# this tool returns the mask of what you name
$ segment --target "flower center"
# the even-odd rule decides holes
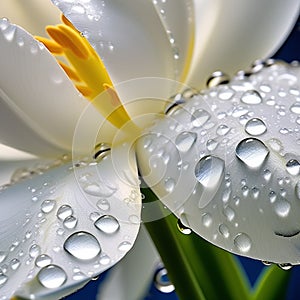
[[[62,18],[62,24],[46,27],[47,33],[51,39],[40,37],[35,38],[43,43],[47,48],[55,57],[60,65],[68,76],[73,82],[78,91],[86,98],[93,103],[100,113],[111,123],[118,128],[120,128],[129,121],[131,120],[125,108],[119,98],[114,88],[110,78],[102,61],[96,52],[86,39],[63,15]],[[98,102],[95,97],[104,92]],[[67,63],[62,62],[63,58]]]

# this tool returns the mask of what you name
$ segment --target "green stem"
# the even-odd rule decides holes
[[[147,229],[160,254],[165,266],[168,271],[168,276],[176,288],[176,292],[180,299],[207,300],[221,299],[236,300],[245,300],[250,299],[249,286],[244,273],[235,259],[232,255],[210,244],[195,234],[185,235],[180,232],[177,228],[177,220],[172,214],[154,221],[145,223]],[[165,210],[150,189],[142,190],[147,202],[155,201],[158,213]]]

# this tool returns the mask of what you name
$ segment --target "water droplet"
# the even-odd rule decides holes
[[[8,278],[6,275],[2,274],[0,274],[0,287],[1,287],[7,282]]]
[[[245,128],[246,133],[250,134],[248,135],[258,136],[264,134],[267,130],[267,128],[265,124],[261,119],[257,118],[252,118],[246,123]]]
[[[231,89],[227,87],[224,87],[219,90],[218,96],[220,100],[224,100],[226,101],[231,99],[235,93],[234,90]]]
[[[265,266],[269,266],[272,265],[272,262],[266,261],[262,261],[262,262]]]
[[[199,160],[195,167],[195,176],[199,183],[201,183],[205,188],[212,189],[216,189],[219,185],[222,178],[224,174],[224,168],[225,164],[223,160],[215,156],[213,156],[209,155],[204,157]]]
[[[79,281],[86,279],[87,277],[85,274],[79,271],[80,272],[76,272],[72,277],[74,281],[77,281],[81,280]]]
[[[107,234],[111,234],[115,233],[119,230],[120,226],[119,222],[118,221],[115,217],[108,215],[104,215],[97,219],[95,223],[94,224],[96,228],[103,232]]]
[[[213,139],[209,139],[208,141],[207,139],[206,146],[207,150],[209,151],[213,151],[217,148],[218,144],[218,143],[217,141]]]
[[[15,258],[11,260],[10,265],[11,269],[13,270],[17,270],[21,264],[21,262],[17,259]]]
[[[243,233],[239,233],[234,239],[234,244],[238,250],[242,253],[246,253],[250,251],[251,247],[251,240],[249,236],[247,234]]]
[[[274,204],[274,207],[275,211],[278,216],[283,218],[288,216],[289,212],[290,212],[291,206],[289,202],[281,198],[282,199],[278,199]]]
[[[219,231],[223,237],[224,236],[226,238],[228,238],[230,234],[228,227],[224,224],[221,224],[219,227]]]
[[[6,252],[2,251],[0,251],[0,263],[1,263],[5,260],[7,256]]]
[[[109,144],[105,143],[98,143],[95,148],[95,152],[93,156],[93,158],[97,160],[98,161],[102,160],[104,158],[110,153],[111,147]]]
[[[207,226],[207,228],[211,226],[213,219],[212,221],[212,216],[208,213],[204,213],[202,216],[202,223],[206,228]]]
[[[110,257],[108,255],[104,254],[100,256],[99,260],[100,264],[104,265],[108,265],[111,261]]]
[[[277,197],[277,195],[275,191],[270,191],[268,196],[269,196],[270,203],[274,203],[276,201]]]
[[[155,286],[160,292],[165,293],[170,293],[174,291],[175,289],[174,285],[171,283],[167,276],[167,270],[164,268],[162,268],[157,271],[154,277],[154,284]]]
[[[7,27],[3,33],[5,39],[10,42],[13,41],[15,34],[16,30],[16,26],[12,25],[11,25]]]
[[[52,262],[52,261],[51,257],[46,254],[42,254],[38,256],[35,261],[35,265],[38,267],[42,268],[47,266],[51,264]]]
[[[175,144],[178,150],[182,152],[186,152],[189,151],[196,141],[197,139],[197,134],[193,132],[182,132],[177,136],[175,140]]]
[[[223,191],[222,196],[222,200],[225,204],[226,203],[230,200],[231,194],[231,189],[229,188],[227,188]]]
[[[226,206],[223,211],[224,214],[229,222],[232,222],[235,217],[235,213],[234,209],[229,206]]]
[[[277,264],[279,265],[277,266],[283,270],[289,270],[294,266],[292,264],[286,263],[280,263],[282,264]]]
[[[86,193],[93,196],[105,197],[109,197],[113,195],[116,191],[116,188],[114,187],[109,186],[103,183],[102,182],[101,186],[97,183],[92,183],[85,185],[83,188]]]
[[[181,233],[186,234],[184,235],[188,235],[192,233],[192,230],[188,227],[184,225],[180,219],[178,219],[177,222],[177,227]]]
[[[78,221],[76,220],[78,219],[73,216],[68,216],[68,217],[64,219],[63,224],[64,227],[68,229],[74,229],[76,226]]]
[[[266,169],[265,169],[263,173],[263,176],[264,178],[267,182],[270,181],[272,174],[270,170]]]
[[[173,191],[175,187],[176,182],[175,181],[173,178],[167,178],[166,180],[165,178],[164,184],[166,192],[170,193],[173,192]]]
[[[290,174],[294,176],[299,175],[300,173],[300,164],[296,159],[293,159],[289,160],[286,164],[286,169],[288,172]]]
[[[37,277],[40,283],[46,288],[52,289],[60,287],[66,282],[67,278],[67,276],[64,270],[58,266],[54,265],[49,265],[41,269],[37,275]]]
[[[105,199],[101,199],[97,202],[97,206],[100,210],[104,211],[108,211],[110,208],[110,204],[107,199],[103,198]]]
[[[68,217],[72,215],[73,215],[73,210],[71,206],[67,205],[64,205],[60,206],[57,212],[57,216],[60,220],[64,220]]]
[[[300,103],[296,103],[294,104],[290,107],[290,111],[296,114],[300,114]]]
[[[228,75],[220,71],[216,71],[212,73],[212,74],[207,81],[207,87],[210,88],[215,87],[222,84],[226,84],[228,83],[230,79]]]
[[[251,138],[250,138],[242,140],[237,146],[236,149],[236,156],[246,165],[250,168],[257,168],[261,167],[269,153],[269,152],[268,148],[264,145],[264,143],[257,139]]]
[[[195,127],[200,127],[202,126],[209,120],[211,116],[206,110],[200,109],[198,110],[197,110],[192,114],[191,119],[192,125]]]
[[[230,128],[226,125],[223,124],[217,127],[219,128],[216,129],[216,133],[220,136],[224,136],[229,132]]]
[[[92,234],[85,232],[81,231],[83,232],[77,232],[73,234],[67,238],[64,244],[64,249],[70,254],[74,257],[80,260],[89,260],[95,258],[101,252],[101,248],[99,243],[98,241]]]
[[[48,200],[44,200],[41,205],[41,211],[44,213],[50,213],[54,208],[56,204],[56,201],[54,200],[46,199]]]
[[[274,139],[270,139],[268,142],[268,144],[272,150],[276,152],[280,152],[283,148],[281,141],[277,140],[279,139],[272,138]]]
[[[35,258],[36,257],[40,254],[40,250],[41,250],[39,246],[35,244],[34,244],[30,247],[29,251],[29,255],[31,258]]]
[[[243,103],[252,105],[255,104],[260,104],[262,102],[262,98],[260,94],[256,91],[254,90],[250,90],[248,91],[247,91],[242,95],[241,100]]]
[[[129,251],[131,249],[132,245],[130,242],[126,241],[125,241],[121,243],[120,243],[118,247],[118,250],[123,251]]]

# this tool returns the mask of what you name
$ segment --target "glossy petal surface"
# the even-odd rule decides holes
[[[279,263],[299,264],[300,231],[299,214],[300,187],[299,124],[300,67],[296,64],[292,66],[280,63],[261,68],[260,72],[257,65],[250,77],[237,76],[227,85],[222,85],[212,88],[193,98],[180,108],[167,115],[166,119],[149,129],[148,134],[138,143],[138,162],[142,175],[147,183],[164,203],[180,218],[183,224],[211,242],[231,252],[263,260]]]
[[[2,208],[1,213],[1,287],[0,296],[9,298],[13,295],[23,298],[28,298],[33,295],[38,299],[57,299],[79,288],[91,279],[119,261],[131,248],[138,233],[140,221],[140,195],[138,186],[130,182],[122,175],[116,175],[112,157],[107,153],[106,157],[97,163],[86,160],[74,161],[74,165],[61,161],[62,165],[58,166],[52,164],[39,169],[40,176],[30,176],[15,181],[11,186],[5,187],[1,190],[0,199]],[[125,172],[133,178],[137,177],[135,166],[124,158],[119,166]],[[124,153],[115,149],[118,156],[123,157]]]

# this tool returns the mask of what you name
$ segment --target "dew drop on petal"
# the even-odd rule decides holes
[[[6,258],[7,257],[7,253],[3,251],[0,251],[0,263],[2,263]]]
[[[234,244],[238,250],[242,253],[248,253],[251,247],[251,240],[249,236],[247,234],[243,233],[239,233],[234,239]]]
[[[254,90],[250,90],[248,91],[247,91],[242,95],[241,100],[243,103],[252,105],[255,104],[260,104],[262,102],[262,98],[260,94],[256,91]]]
[[[209,120],[211,116],[206,110],[200,109],[198,110],[197,110],[192,114],[191,119],[192,125],[195,127],[200,127],[202,126]]]
[[[268,156],[269,152],[268,148],[264,145],[264,143],[257,139],[252,138],[248,138],[243,140],[237,145],[236,150],[236,156],[246,165],[250,168],[257,168],[261,166],[264,162]]]
[[[223,160],[215,156],[213,156],[209,155],[204,157],[199,160],[195,167],[195,176],[199,183],[201,183],[203,187],[211,189],[215,189],[219,184],[224,174],[224,168],[225,164]]]
[[[67,276],[65,272],[61,267],[54,265],[49,265],[41,269],[37,275],[37,277],[39,281],[45,288],[52,289],[60,287],[66,282],[67,278]]]
[[[211,226],[213,220],[211,215],[208,213],[204,213],[202,216],[202,223],[206,228],[207,226],[207,228]]]
[[[41,211],[44,213],[50,213],[54,208],[56,204],[56,201],[55,200],[47,199],[48,200],[44,200],[41,205]]]
[[[186,235],[191,234],[192,232],[192,230],[188,227],[184,225],[180,219],[178,219],[177,223],[177,227],[180,232]]]
[[[290,111],[296,114],[300,114],[300,103],[296,103],[294,104],[290,107]]]
[[[61,206],[60,206],[57,212],[57,217],[61,220],[65,220],[65,219],[73,214],[73,210],[71,206],[67,205],[63,205]]]
[[[221,224],[219,227],[219,231],[224,238],[228,238],[230,234],[228,227],[224,224]]]
[[[97,219],[94,224],[96,228],[103,232],[103,233],[110,234],[116,233],[119,230],[120,226],[120,225],[117,219],[114,217],[110,215],[104,215]]]
[[[178,150],[182,152],[186,152],[189,151],[196,141],[197,137],[197,134],[193,132],[182,132],[177,136],[175,140],[175,144]]]
[[[295,185],[295,192],[298,199],[299,201],[300,199],[300,181],[296,183],[298,184]]]
[[[167,270],[164,268],[162,268],[157,271],[154,277],[154,284],[155,286],[160,292],[165,293],[170,293],[174,291],[175,289],[174,285],[171,282],[168,278],[167,275]]]
[[[64,227],[68,229],[74,229],[76,226],[78,221],[76,220],[78,219],[73,216],[68,216],[68,217],[64,219],[63,224]]]
[[[252,118],[246,123],[245,128],[246,133],[250,134],[248,135],[259,136],[263,134],[267,131],[267,128],[265,124],[261,119],[257,118]]]
[[[118,250],[123,251],[129,251],[131,249],[132,245],[130,242],[126,241],[125,241],[121,243],[120,243],[118,247]]]
[[[221,124],[223,125],[218,126],[217,130],[216,128],[216,133],[220,136],[225,136],[230,130],[230,129],[227,125]]]
[[[35,265],[38,267],[42,268],[47,266],[51,264],[52,262],[52,261],[51,257],[46,254],[42,254],[38,256],[35,261]]]
[[[170,178],[166,178],[164,182],[165,190],[169,193],[171,193],[174,189],[175,188],[175,184],[176,184],[174,179],[169,177]]]
[[[2,274],[0,274],[0,287],[1,287],[7,282],[8,278],[6,275]]]
[[[293,159],[289,160],[286,164],[286,169],[289,174],[295,176],[300,174],[300,164],[296,159]]]
[[[37,257],[40,253],[40,247],[37,245],[35,244],[31,246],[29,250],[29,255],[32,259],[33,258]]]
[[[283,199],[279,199],[274,203],[274,207],[275,211],[278,216],[283,218],[288,216],[289,212],[290,212],[291,206],[289,202]]]
[[[91,234],[90,233],[81,231],[82,232],[77,232],[73,234],[67,238],[64,244],[64,249],[71,255],[76,258],[80,260],[89,260],[94,258],[101,252],[101,248],[99,243],[97,239]]]
[[[293,266],[292,264],[286,263],[285,263],[278,264],[278,267],[281,268],[281,269],[286,271],[291,269]]]
[[[109,211],[110,209],[110,204],[107,199],[103,198],[103,199],[98,200],[97,205],[98,208],[103,211]]]
[[[10,265],[11,269],[15,271],[16,270],[18,269],[21,264],[21,262],[17,259],[15,258],[11,260]]]

